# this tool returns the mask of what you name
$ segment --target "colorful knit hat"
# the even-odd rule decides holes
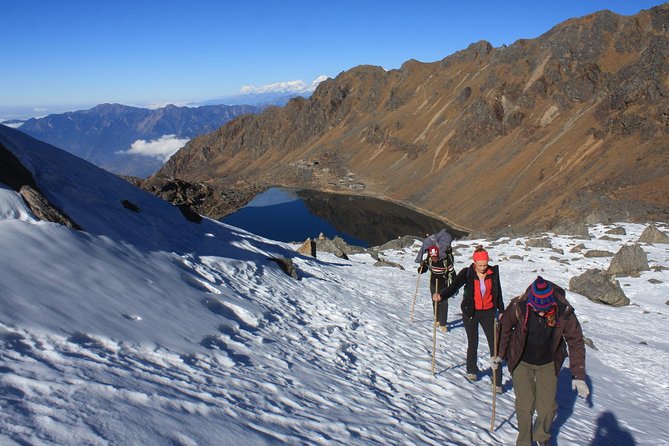
[[[528,291],[528,305],[531,305],[535,311],[548,311],[555,302],[554,290],[552,284],[546,281],[539,275],[536,280],[533,282]]]

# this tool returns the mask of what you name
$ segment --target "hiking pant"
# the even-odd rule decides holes
[[[448,299],[442,299],[440,302],[436,303],[432,300],[433,308],[433,315],[435,310],[435,305],[436,307],[437,316],[436,319],[440,326],[446,326],[448,319]],[[435,288],[432,284],[430,287],[431,294],[430,295],[430,299],[432,299],[432,295],[436,292]]]
[[[521,361],[512,372],[512,377],[515,396],[515,406],[519,433],[516,442],[516,446],[531,446],[533,440],[540,443],[550,439],[550,430],[556,411],[556,401],[557,379],[553,362],[540,366],[534,365]],[[537,414],[536,420],[532,429],[532,417],[535,410]]]
[[[479,332],[478,327],[481,326],[488,341],[490,356],[494,356],[494,328],[495,308],[487,310],[476,310],[472,318],[463,317],[463,323],[467,336],[468,342],[466,360],[466,369],[468,374],[478,374],[477,357],[477,353],[479,341]],[[496,382],[498,386],[502,386],[502,367],[498,366],[496,372]]]

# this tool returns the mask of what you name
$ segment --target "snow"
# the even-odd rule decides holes
[[[242,87],[239,92],[241,95],[248,94],[281,93],[312,93],[319,84],[329,77],[325,75],[320,75],[309,84],[301,80],[297,80],[273,83],[257,87],[253,85],[247,85]]]
[[[0,444],[7,445],[242,445],[513,445],[517,435],[512,384],[505,368],[503,394],[497,396],[495,432],[490,432],[491,391],[487,344],[481,332],[479,354],[480,380],[471,384],[463,377],[466,342],[459,306],[461,294],[450,303],[451,331],[438,334],[435,376],[431,376],[432,345],[431,312],[426,274],[421,276],[413,323],[408,320],[417,278],[414,260],[419,244],[407,249],[383,251],[382,257],[405,268],[377,267],[369,254],[352,255],[348,261],[321,252],[316,259],[297,254],[295,245],[271,241],[210,219],[197,224],[184,220],[178,209],[73,156],[0,125],[0,141],[30,169],[47,197],[87,231],[81,232],[35,219],[14,191],[0,186]],[[642,244],[652,269],[637,276],[618,278],[632,305],[616,309],[592,302],[577,293],[567,293],[589,338],[598,350],[587,347],[587,373],[592,395],[586,402],[575,397],[566,367],[560,376],[556,432],[559,445],[669,445],[669,383],[665,377],[669,359],[669,245]],[[524,247],[525,238],[456,241],[456,270],[467,266],[474,245],[483,243],[500,269],[505,302],[523,291],[539,273],[567,289],[570,278],[592,268],[607,268],[611,258],[588,258],[569,250],[577,245],[616,252],[622,245],[636,242],[646,225],[623,223],[590,226],[591,241],[547,234],[556,250]],[[301,277],[298,281],[283,273],[271,257],[292,258]],[[611,227],[624,227],[627,233],[612,241],[599,239]],[[136,214],[120,205],[126,199],[142,209]],[[656,223],[667,233],[667,224]]]

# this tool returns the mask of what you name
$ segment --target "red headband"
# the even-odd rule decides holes
[[[478,251],[474,252],[473,257],[474,262],[478,261],[489,261],[489,257],[487,251],[483,250],[485,251]]]

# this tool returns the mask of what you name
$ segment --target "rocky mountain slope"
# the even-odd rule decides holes
[[[157,109],[150,109],[114,104],[101,104],[91,109],[52,115],[41,118],[30,119],[21,125],[20,130],[36,138],[61,148],[101,167],[115,173],[140,176],[147,176],[158,170],[165,160],[154,157],[118,153],[128,151],[136,140],[153,141],[165,135],[174,135],[175,138],[186,139],[213,131],[230,120],[242,114],[259,112],[260,108],[252,106],[211,105],[198,107],[179,107],[171,105]]]
[[[296,98],[281,108],[269,108],[259,115],[241,116],[213,132],[194,139],[171,158],[156,175],[237,188],[281,185],[366,194],[403,203],[440,217],[469,230],[493,231],[550,228],[568,221],[606,222],[612,220],[667,220],[669,216],[669,3],[627,17],[604,11],[561,23],[536,39],[522,40],[496,49],[483,40],[434,64],[408,60],[400,69],[387,71],[376,66],[358,66],[320,84],[310,99]]]

